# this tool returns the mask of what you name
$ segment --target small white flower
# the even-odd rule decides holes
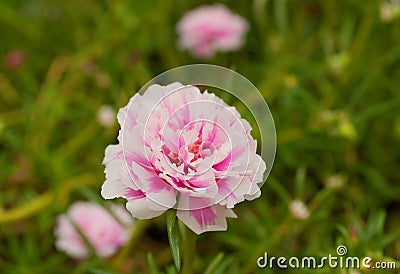
[[[336,174],[334,175],[329,176],[325,179],[325,183],[327,187],[334,188],[339,188],[343,186],[344,184],[344,180],[343,176],[339,174]]]
[[[398,0],[389,0],[381,4],[380,11],[380,17],[383,22],[390,23],[396,17],[400,15],[400,1]]]
[[[310,215],[310,213],[305,204],[301,201],[297,199],[294,200],[290,202],[289,208],[292,214],[296,219],[303,220],[307,219]]]
[[[115,112],[111,106],[107,105],[104,105],[100,107],[97,114],[98,121],[100,124],[101,125],[105,127],[110,127],[114,125],[115,121]]]

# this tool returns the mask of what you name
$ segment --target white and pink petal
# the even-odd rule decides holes
[[[177,212],[177,217],[187,226],[193,231],[197,234],[200,234],[209,231],[224,231],[227,229],[227,225],[226,218],[236,218],[236,216],[232,210],[220,205],[212,205],[201,208],[184,210],[178,209]]]

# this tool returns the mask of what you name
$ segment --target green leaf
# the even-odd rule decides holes
[[[181,265],[181,237],[176,219],[176,211],[174,210],[170,210],[166,212],[167,220],[167,227],[169,243],[172,251],[172,256],[177,270],[180,271]]]
[[[381,211],[374,214],[371,213],[371,214],[368,221],[367,234],[370,239],[371,239],[375,236],[383,233],[386,218],[386,214],[385,211]]]
[[[177,274],[177,272],[174,266],[173,265],[169,265],[166,269],[165,272],[166,270],[166,274]]]
[[[147,252],[147,259],[150,271],[151,274],[157,274],[159,273],[158,268],[153,255],[149,252],[148,254]]]
[[[394,231],[394,232],[384,236],[381,241],[381,248],[385,248],[394,241],[400,237],[400,231]]]
[[[218,274],[231,273],[232,271],[232,269],[228,270],[229,267],[233,265],[235,261],[234,257],[228,257],[226,258],[220,262],[218,266],[213,270],[212,274]],[[235,269],[234,267],[233,269]],[[237,267],[236,268],[237,270]]]
[[[222,252],[218,254],[209,265],[206,270],[205,273],[206,274],[214,274],[220,265],[224,257],[224,252],[223,254]]]

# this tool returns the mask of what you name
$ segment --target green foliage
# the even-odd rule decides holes
[[[167,229],[169,242],[170,248],[171,246],[172,255],[176,269],[180,272],[181,264],[181,238],[177,220],[176,215],[176,211],[174,210],[169,210],[166,212],[166,216],[167,220],[166,219]]]
[[[147,259],[150,271],[151,274],[158,274],[159,272],[158,273],[158,268],[153,255],[150,253],[147,254]]]
[[[227,232],[206,233],[197,239],[198,254],[192,262],[196,273],[276,273],[275,269],[257,269],[256,259],[266,251],[274,256],[324,256],[335,251],[338,245],[346,245],[350,256],[370,256],[377,260],[398,260],[400,255],[400,171],[400,20],[398,15],[390,19],[381,15],[382,1],[253,0],[249,1],[220,1],[247,19],[251,27],[244,47],[236,52],[218,54],[207,62],[235,69],[254,83],[266,99],[274,117],[278,138],[276,161],[259,199],[234,207],[239,219],[229,220]],[[78,200],[102,200],[97,196],[104,178],[102,162],[105,146],[116,141],[118,126],[104,127],[97,122],[97,112],[102,105],[110,105],[116,112],[144,84],[158,73],[180,65],[203,62],[180,50],[176,43],[175,24],[185,12],[205,2],[197,0],[96,1],[6,0],[0,2],[0,167],[0,273],[176,273],[177,253],[171,256],[165,229],[165,218],[157,218],[133,233],[131,243],[113,258],[103,260],[94,257],[84,261],[75,261],[55,249],[53,231],[57,215],[64,212],[71,203]],[[296,219],[289,207],[294,198],[304,202],[311,215],[304,220]],[[22,63],[16,66],[6,57],[16,49],[23,57]],[[285,273],[310,273],[304,269],[295,269]],[[344,273],[331,268],[328,273]],[[240,111],[240,103],[232,101]]]

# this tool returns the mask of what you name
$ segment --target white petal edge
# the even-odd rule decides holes
[[[133,215],[131,216],[141,219],[150,219],[159,216],[165,212],[165,210],[163,211],[155,211],[151,209],[148,205],[148,200],[147,202],[145,198],[142,199],[130,200],[126,203],[126,207],[128,211]]]

